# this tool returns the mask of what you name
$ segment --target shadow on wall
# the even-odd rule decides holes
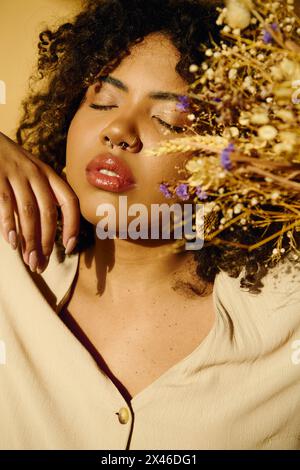
[[[81,0],[25,0],[0,0],[0,42],[1,46],[0,51],[0,131],[6,134],[10,137],[13,137],[20,117],[21,108],[20,103],[27,93],[28,79],[35,65],[37,56],[37,46],[39,33],[44,29],[68,20],[81,9]]]

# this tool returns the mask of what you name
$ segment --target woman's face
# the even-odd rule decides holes
[[[101,80],[88,88],[85,98],[76,113],[69,128],[67,140],[66,172],[68,181],[78,197],[82,215],[95,226],[100,220],[96,213],[97,206],[101,204],[112,204],[115,208],[118,222],[118,208],[119,196],[127,196],[127,206],[137,203],[146,205],[150,215],[152,204],[180,202],[178,199],[166,199],[159,189],[159,184],[163,181],[173,181],[179,178],[178,171],[184,169],[187,158],[182,155],[146,156],[145,151],[170,138],[181,137],[185,134],[168,130],[160,121],[180,128],[190,124],[187,118],[188,112],[183,112],[176,107],[177,101],[160,92],[182,95],[187,93],[188,85],[175,70],[180,55],[171,41],[160,33],[153,33],[132,48],[131,52],[109,76],[108,80]],[[136,185],[117,192],[111,187],[106,188],[94,186],[87,178],[86,167],[96,156],[109,154],[125,163],[131,171]],[[119,144],[123,142],[128,143],[128,148],[122,148]],[[98,110],[95,105],[108,106]]]

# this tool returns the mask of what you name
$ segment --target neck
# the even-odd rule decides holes
[[[148,240],[140,240],[136,241],[120,239],[120,238],[101,240],[95,235],[95,245],[82,254],[81,273],[82,284],[85,290],[95,290],[94,279],[96,283],[98,295],[102,295],[105,291],[111,299],[128,299],[128,294],[132,294],[136,297],[158,295],[164,289],[172,291],[182,283],[182,279],[191,276],[194,280],[199,277],[195,273],[195,263],[191,252],[174,252],[174,245],[170,241]]]

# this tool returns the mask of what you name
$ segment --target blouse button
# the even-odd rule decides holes
[[[129,412],[127,408],[123,407],[121,407],[118,413],[118,418],[120,423],[122,424],[126,424],[128,422],[129,418]]]

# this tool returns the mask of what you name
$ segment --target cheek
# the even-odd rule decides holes
[[[150,208],[151,204],[160,204],[165,203],[169,205],[180,201],[176,197],[169,199],[165,197],[159,188],[160,183],[164,182],[174,185],[186,175],[185,164],[189,160],[181,155],[172,155],[172,156],[144,158],[143,163],[134,169],[137,177],[138,184],[138,188],[128,194],[128,199],[129,203],[141,203]]]
[[[168,182],[173,184],[177,181],[183,178],[187,173],[185,169],[185,166],[188,160],[189,159],[182,156],[184,155],[180,155],[169,155],[161,156],[154,160],[152,164],[153,170],[154,175],[157,182]]]
[[[85,168],[88,162],[91,151],[94,145],[94,140],[96,142],[95,133],[87,120],[83,119],[79,112],[73,119],[68,130],[66,150],[66,169],[67,179],[73,190],[77,193],[81,185],[86,182],[83,177],[85,173]]]

